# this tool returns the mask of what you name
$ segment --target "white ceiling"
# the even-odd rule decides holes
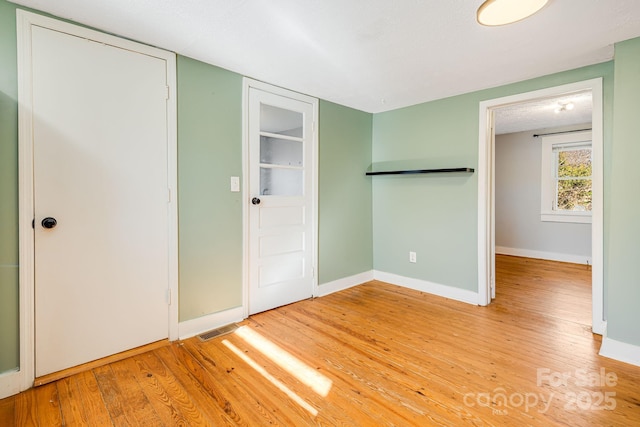
[[[501,27],[482,27],[475,22],[475,12],[483,0],[138,0],[14,0],[19,4],[35,8],[115,34],[167,49],[263,81],[368,112],[380,112],[601,62],[612,59],[614,42],[640,36],[640,0],[551,0],[541,12],[527,20]]]
[[[495,110],[495,131],[496,135],[517,132],[569,126],[579,124],[590,124],[592,120],[592,91],[584,91],[558,97],[538,100],[506,106]],[[555,112],[560,105],[573,103],[574,109]]]

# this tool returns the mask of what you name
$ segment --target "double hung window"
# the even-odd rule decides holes
[[[577,132],[568,134],[548,136],[543,137],[542,144],[541,207],[541,221],[591,223],[592,197],[592,151],[591,132]]]

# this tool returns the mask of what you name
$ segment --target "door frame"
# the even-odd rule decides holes
[[[603,334],[607,325],[604,315],[603,256],[603,199],[603,86],[602,77],[588,80],[543,89],[484,101],[479,103],[479,148],[478,171],[478,305],[488,305],[495,290],[495,175],[495,133],[493,127],[493,111],[500,107],[587,90],[592,90],[592,146],[593,164],[592,183],[593,187],[592,218],[592,331],[597,334]]]
[[[249,153],[250,136],[249,131],[249,97],[250,89],[257,89],[277,95],[290,98],[311,104],[313,112],[312,147],[312,160],[311,164],[312,190],[311,202],[312,220],[312,237],[311,252],[313,277],[312,290],[312,296],[316,297],[319,293],[318,282],[318,158],[318,130],[319,102],[316,98],[249,78],[243,76],[242,127],[242,205],[243,237],[242,305],[243,318],[249,317],[250,261],[250,249],[249,192],[250,188],[249,175],[250,170]]]
[[[35,378],[35,322],[34,231],[32,224],[34,216],[32,106],[32,95],[31,26],[37,26],[88,39],[165,60],[168,86],[167,117],[167,124],[168,220],[169,225],[168,234],[169,256],[168,265],[168,340],[178,340],[178,275],[177,180],[177,134],[176,57],[173,53],[33,13],[18,9],[16,13],[17,20],[18,74],[19,103],[18,114],[18,125],[19,205],[19,250],[20,268],[19,279],[20,355],[19,382],[20,391],[31,387]]]

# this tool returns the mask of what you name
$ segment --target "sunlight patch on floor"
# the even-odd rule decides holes
[[[297,394],[290,389],[280,381],[270,374],[265,369],[244,353],[233,344],[226,339],[221,342],[246,363],[288,396],[294,401],[314,416],[317,416],[318,410],[305,401]]]
[[[332,381],[322,374],[258,333],[246,326],[242,326],[233,333],[242,339],[258,351],[267,357],[302,383],[311,388],[314,392],[323,397],[327,396],[332,386]]]

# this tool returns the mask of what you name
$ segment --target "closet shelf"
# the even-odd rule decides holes
[[[388,175],[411,174],[418,174],[441,173],[474,173],[476,169],[472,168],[443,168],[441,169],[424,169],[402,170],[378,171],[367,171],[366,175],[370,176],[381,175]]]

